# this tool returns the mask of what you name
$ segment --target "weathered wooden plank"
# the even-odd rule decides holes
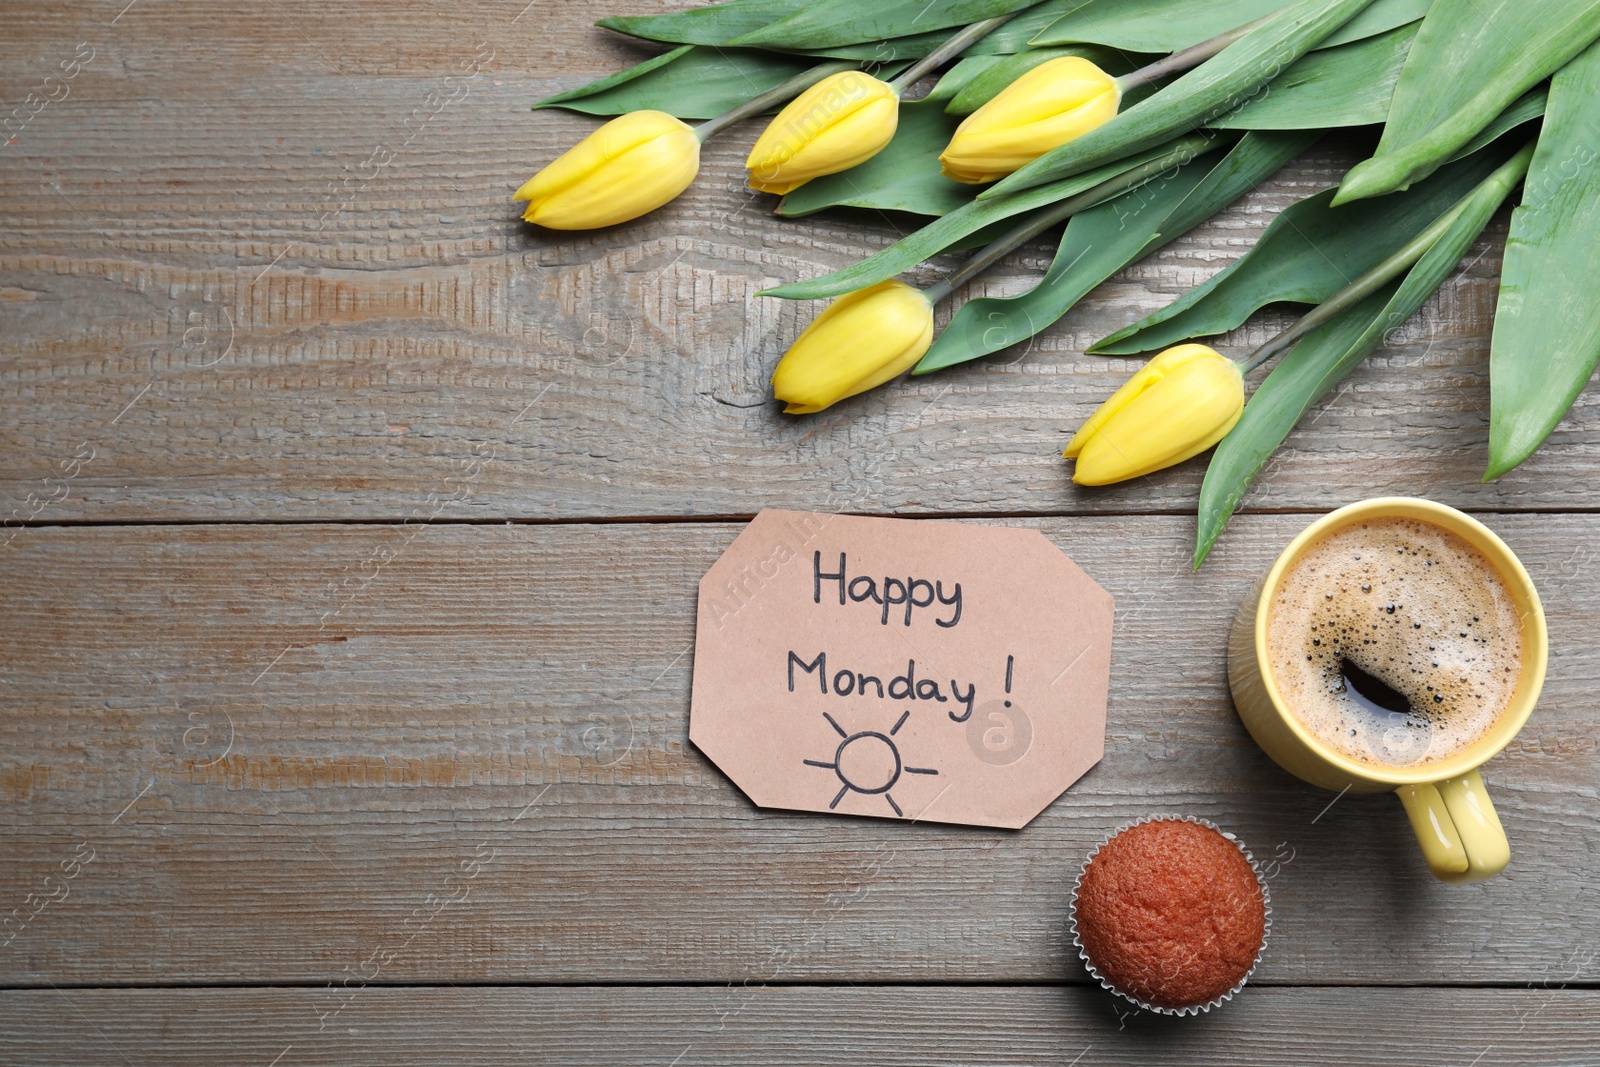
[[[299,71],[341,72],[352,78],[426,76],[451,71],[455,48],[488,38],[508,70],[522,74],[583,76],[599,62],[618,67],[664,49],[594,27],[594,20],[613,14],[657,14],[701,5],[701,0],[463,0],[383,0],[366,18],[314,0],[280,0],[242,13],[226,0],[195,0],[180,7],[143,1],[65,6],[37,2],[9,4],[4,13],[6,36],[0,57],[7,101],[27,91],[27,67],[54,64],[55,51],[85,40],[110,61],[106,66],[122,76],[192,77],[202,74],[241,79]]]
[[[416,515],[558,518],[751,514],[765,505],[936,513],[1168,512],[1193,506],[1201,463],[1115,490],[1078,490],[1057,453],[1066,436],[1136,364],[1081,356],[1084,345],[1168,301],[1241,254],[1282,205],[1336,180],[1357,154],[1347,146],[1318,149],[1199,230],[1113,280],[1026,350],[879,391],[812,418],[783,417],[767,396],[770,368],[815,309],[754,296],[760,287],[837,268],[895,238],[909,223],[868,213],[779,221],[741,182],[748,128],[708,145],[701,180],[676,204],[642,221],[594,234],[540,234],[518,222],[507,193],[531,171],[593,126],[586,117],[526,110],[529,100],[624,64],[639,51],[587,23],[615,5],[587,3],[531,8],[512,32],[518,4],[477,3],[444,18],[432,6],[396,0],[389,8],[274,3],[246,18],[221,5],[137,5],[118,20],[25,7],[0,62],[6,99],[21,100],[84,40],[99,50],[61,98],[31,117],[0,157],[0,521],[394,518]],[[1297,433],[1245,502],[1254,509],[1313,507],[1381,492],[1414,492],[1481,508],[1590,508],[1595,487],[1600,428],[1587,397],[1534,461],[1492,486],[1479,485],[1487,434],[1487,343],[1504,226],[1498,222],[1465,271]],[[973,294],[1014,292],[1042,271],[1048,249],[1034,244],[973,286]],[[465,499],[430,498],[472,450],[493,450],[495,461]],[[1272,313],[1225,341],[1242,350],[1286,321]]]
[[[1128,1011],[1098,989],[1047,987],[373,988],[346,993],[323,989],[40,990],[0,992],[0,1053],[11,1063],[88,1065],[245,1063],[289,1067],[318,1064],[460,1065],[670,1063],[685,1064],[1038,1064],[1042,1063],[1260,1065],[1306,1062],[1388,1066],[1397,1063],[1470,1063],[1475,1056],[1504,1065],[1589,1063],[1600,1032],[1600,992],[1552,987],[1531,990],[1451,989],[1249,988],[1231,1003],[1201,1018],[1171,1019]]]
[[[758,811],[685,741],[695,581],[738,530],[730,524],[55,527],[23,531],[0,561],[7,597],[0,668],[0,900],[16,937],[0,950],[0,982],[407,981],[1055,981],[1082,976],[1065,932],[1066,890],[1085,851],[1127,819],[1157,811],[1196,812],[1235,830],[1273,867],[1274,935],[1260,976],[1267,982],[1538,982],[1600,938],[1591,891],[1600,869],[1589,835],[1600,806],[1592,707],[1600,666],[1590,633],[1600,576],[1593,563],[1600,516],[1488,516],[1543,585],[1555,648],[1546,699],[1520,739],[1486,771],[1516,851],[1512,869],[1485,886],[1446,887],[1427,876],[1392,798],[1336,798],[1290,780],[1254,748],[1231,710],[1223,674],[1223,634],[1233,606],[1307,516],[1242,516],[1201,573],[1188,573],[1189,521],[1179,515],[1035,521],[1119,599],[1107,758],[1028,828],[1016,833]]]

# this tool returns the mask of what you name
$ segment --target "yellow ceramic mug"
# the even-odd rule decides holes
[[[1524,725],[1538,698],[1546,672],[1548,636],[1539,597],[1523,565],[1499,537],[1476,520],[1452,508],[1428,500],[1396,497],[1368,500],[1339,509],[1312,523],[1287,546],[1256,590],[1239,608],[1229,638],[1229,681],[1238,713],[1254,739],[1280,766],[1308,782],[1335,791],[1370,792],[1394,791],[1401,798],[1429,867],[1437,878],[1451,882],[1475,882],[1495,875],[1510,861],[1509,845],[1477,768],[1500,752]],[[1452,531],[1480,551],[1502,577],[1522,616],[1523,667],[1520,681],[1505,712],[1482,739],[1463,752],[1423,767],[1381,767],[1352,761],[1323,745],[1287,708],[1271,674],[1267,645],[1268,612],[1285,574],[1307,548],[1337,530],[1361,520],[1405,517]]]

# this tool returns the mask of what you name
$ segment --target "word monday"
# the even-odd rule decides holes
[[[891,676],[886,684],[882,677],[851,669],[839,669],[830,676],[825,652],[818,652],[809,663],[790,649],[786,663],[788,689],[791,693],[796,691],[796,667],[803,675],[816,674],[821,695],[873,697],[901,701],[930,701],[943,704],[953,702],[963,708],[959,715],[954,709],[947,712],[953,722],[964,722],[971,716],[976,697],[976,684],[968,681],[964,693],[956,679],[949,679],[948,690],[933,678],[918,678],[916,660],[908,660],[905,673]]]

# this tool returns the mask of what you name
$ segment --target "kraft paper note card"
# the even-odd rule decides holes
[[[759,806],[906,820],[1022,828],[1097,762],[1103,753],[1113,617],[1112,597],[1038,531],[950,522],[858,517],[770,510],[758,515],[702,578],[699,593],[689,738]]]

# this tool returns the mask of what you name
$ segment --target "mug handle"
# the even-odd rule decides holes
[[[1445,882],[1470,883],[1484,880],[1502,871],[1511,859],[1508,841],[1478,770],[1473,770],[1461,777],[1400,787],[1397,791],[1432,874]]]

